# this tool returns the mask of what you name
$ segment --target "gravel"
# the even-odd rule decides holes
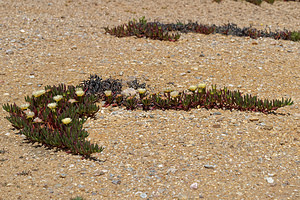
[[[90,74],[97,74],[105,79],[109,77],[126,80],[135,77],[145,82],[151,92],[162,91],[167,85],[180,91],[201,82],[253,94],[261,98],[292,98],[296,104],[278,110],[275,114],[266,115],[261,113],[219,110],[194,109],[190,111],[158,110],[145,112],[141,110],[128,111],[123,108],[101,108],[97,114],[96,119],[89,119],[84,125],[90,134],[88,140],[106,148],[102,153],[93,155],[94,159],[86,160],[77,155],[70,155],[63,151],[29,143],[3,118],[8,115],[1,109],[0,134],[0,178],[0,199],[68,199],[80,196],[86,199],[194,199],[198,198],[213,199],[296,199],[300,198],[299,165],[299,103],[300,99],[299,80],[299,43],[263,38],[255,40],[230,36],[217,35],[184,34],[177,43],[154,41],[142,38],[117,38],[105,34],[101,27],[117,25],[142,16],[167,23],[178,19],[186,22],[189,20],[220,25],[230,22],[235,23],[239,26],[250,26],[262,29],[267,25],[273,29],[286,29],[293,30],[299,27],[299,2],[277,2],[273,5],[263,3],[261,8],[245,2],[227,0],[219,4],[206,0],[200,3],[193,1],[106,1],[102,4],[89,0],[83,2],[67,1],[39,2],[31,0],[0,3],[1,30],[0,43],[0,84],[1,104],[11,103],[24,104],[24,96],[29,95],[40,87],[62,83],[75,85],[88,78]]]

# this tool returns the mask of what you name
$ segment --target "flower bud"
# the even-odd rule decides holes
[[[146,93],[146,89],[142,88],[138,88],[137,90],[140,95],[141,93],[141,95]]]
[[[33,96],[37,98],[38,97],[46,93],[46,91],[44,90],[38,90],[40,91],[36,91],[32,93]]]
[[[29,118],[33,118],[35,114],[35,113],[29,110],[28,109],[26,113],[27,119]]]
[[[31,105],[29,103],[25,103],[26,104],[23,104],[19,107],[23,110],[25,110]]]
[[[64,97],[61,95],[57,95],[52,98],[57,102],[58,102]]]
[[[193,92],[196,91],[197,87],[196,85],[193,85],[188,88],[188,89]]]
[[[112,96],[112,91],[111,90],[107,90],[105,91],[104,92],[105,96],[108,97]]]
[[[73,99],[69,99],[68,101],[69,103],[73,103],[78,102],[77,100]]]
[[[82,90],[78,90],[74,93],[76,93],[76,95],[80,97],[84,95],[86,93]]]
[[[173,98],[177,98],[179,96],[179,92],[177,91],[172,91],[170,94],[171,97]]]
[[[55,109],[57,105],[56,103],[50,103],[46,106],[49,107],[51,109]]]
[[[202,83],[201,83],[200,84],[199,83],[197,87],[201,89],[202,89],[206,88],[206,84]]]
[[[173,90],[170,88],[165,88],[164,93],[171,93]]]
[[[70,123],[71,123],[72,119],[70,118],[65,118],[61,120],[63,124],[67,124],[66,125]]]

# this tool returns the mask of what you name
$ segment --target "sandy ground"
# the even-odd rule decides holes
[[[299,82],[300,66],[300,43],[262,38],[255,40],[249,38],[218,35],[185,34],[175,43],[133,38],[118,38],[104,34],[103,27],[116,25],[145,16],[149,19],[167,23],[195,21],[206,24],[222,24],[230,22],[242,27],[251,25],[260,29],[264,28],[298,30],[300,26],[300,2],[277,2],[273,5],[263,3],[260,7],[244,2],[227,0],[219,4],[214,3],[210,0],[123,1],[119,0],[103,1],[89,0],[82,1],[62,0],[51,1],[25,0],[0,1],[0,103],[24,103],[24,96],[47,85],[53,85],[61,83],[77,85],[91,74],[97,74],[105,78],[111,77],[125,80],[135,78],[147,83],[149,90],[159,91],[168,86],[178,90],[187,89],[190,85],[202,82],[257,95],[261,98],[293,98],[294,105],[279,109],[276,114],[267,115],[260,113],[218,110],[164,111],[159,110],[146,112],[140,110],[130,111],[118,108],[102,108],[97,115],[97,120],[90,120],[84,125],[90,134],[88,139],[106,148],[102,153],[93,155],[101,161],[82,160],[80,156],[76,156],[60,151],[49,150],[37,144],[30,144],[3,118],[8,115],[4,110],[0,109],[0,199],[68,199],[78,196],[88,199],[288,199],[300,199],[300,156],[299,120],[300,86]]]

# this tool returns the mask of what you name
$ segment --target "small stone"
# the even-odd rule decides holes
[[[185,76],[187,74],[185,73],[180,73],[180,76]]]
[[[4,134],[7,136],[9,136],[11,134],[8,132]]]
[[[266,130],[272,130],[273,128],[273,126],[269,125],[265,125],[263,128]]]
[[[112,183],[115,184],[121,184],[121,180],[112,180]]]
[[[122,70],[119,74],[119,76],[123,76],[124,72]]]
[[[9,49],[7,51],[6,49],[6,54],[8,54],[9,55],[14,54],[13,50]]]
[[[221,117],[219,118],[215,121],[219,122],[224,120],[225,118],[226,117]]]
[[[72,50],[76,50],[77,48],[77,46],[75,45],[70,48]]]
[[[94,176],[100,176],[105,174],[106,173],[102,170],[100,171],[96,171],[94,174]]]
[[[204,165],[205,168],[210,169],[214,169],[216,167],[213,165]]]
[[[259,118],[255,117],[252,117],[248,119],[251,121],[259,121]]]
[[[215,124],[211,127],[216,128],[221,128],[221,125],[219,124]]]
[[[214,112],[213,115],[221,115],[221,112]]]
[[[274,179],[271,177],[267,177],[266,179],[268,183],[273,184],[274,183]]]
[[[9,96],[11,94],[7,93],[2,94],[5,96]]]
[[[198,56],[200,57],[204,57],[206,56],[202,53]]]
[[[65,178],[67,175],[68,174],[65,174],[61,173],[60,176],[61,178]]]
[[[142,198],[147,198],[147,194],[145,193],[141,193],[140,196]]]
[[[258,44],[257,40],[253,40],[255,41],[252,41],[252,45],[258,45]]]
[[[198,183],[194,183],[190,185],[190,188],[196,190],[198,187]]]
[[[174,173],[178,170],[174,168],[171,168],[167,170],[167,174],[172,173]]]

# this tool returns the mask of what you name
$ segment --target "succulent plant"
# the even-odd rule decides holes
[[[44,90],[34,92],[32,96],[26,96],[25,99],[26,103],[19,106],[15,104],[9,105],[10,104],[3,105],[3,109],[11,115],[5,118],[11,122],[12,126],[19,130],[21,134],[25,135],[27,139],[33,142],[39,142],[47,146],[64,149],[68,152],[76,154],[80,154],[88,158],[92,153],[101,152],[103,148],[84,140],[89,134],[83,128],[83,123],[86,121],[87,117],[93,117],[100,107],[94,105],[97,100],[96,96],[92,95],[86,96],[82,89],[77,89],[73,86],[66,86],[62,84],[58,86],[46,86]]]
[[[236,24],[229,23],[221,26],[214,25],[203,25],[196,22],[190,22],[186,24],[179,22],[175,24],[165,24],[157,22],[147,22],[143,16],[138,23],[136,20],[130,21],[126,24],[111,28],[106,27],[105,32],[118,37],[134,36],[141,37],[145,37],[158,40],[173,41],[177,41],[180,37],[179,33],[189,33],[189,32],[205,34],[210,34],[217,33],[227,35],[241,36],[245,36],[250,37],[255,39],[259,37],[270,37],[275,39],[279,39],[296,41],[300,41],[300,31],[290,31],[286,30],[273,32],[269,30],[258,30],[254,28],[250,27],[239,28]],[[262,0],[246,0],[257,5],[261,4]],[[176,34],[169,34],[169,32],[176,32]],[[271,3],[272,0],[267,1]]]

